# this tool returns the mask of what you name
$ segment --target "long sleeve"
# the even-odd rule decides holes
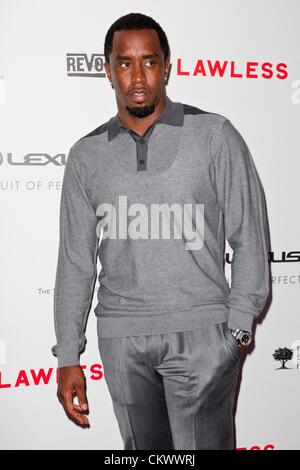
[[[58,367],[73,365],[79,364],[79,356],[85,346],[86,338],[84,331],[92,299],[97,272],[97,259],[98,239],[96,231],[97,218],[82,182],[82,173],[80,178],[80,164],[76,159],[72,146],[70,150],[65,168],[63,180],[60,204],[59,246],[54,295],[54,320],[57,343],[51,349],[52,353],[58,360]]]
[[[263,190],[256,168],[248,147],[240,133],[233,125],[230,120],[226,119],[223,124],[218,148],[214,159],[216,188],[219,205],[224,217],[225,236],[233,251],[231,266],[231,287],[227,302],[229,313],[228,327],[233,328],[239,328],[252,332],[253,321],[261,312],[266,302],[269,292],[269,268],[268,264],[269,238],[266,207]]]

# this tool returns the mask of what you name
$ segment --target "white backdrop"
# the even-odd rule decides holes
[[[261,316],[255,332],[255,343],[242,365],[236,414],[237,448],[300,449],[299,424],[300,338],[299,297],[300,283],[299,260],[299,181],[300,161],[299,148],[300,82],[299,39],[300,2],[296,0],[248,0],[133,1],[61,0],[0,0],[0,177],[1,219],[0,242],[1,257],[0,280],[0,448],[5,449],[122,449],[123,446],[106,384],[102,375],[97,343],[95,308],[97,283],[87,329],[88,344],[81,360],[87,379],[91,429],[82,429],[67,418],[56,396],[56,360],[49,349],[55,344],[53,316],[53,294],[58,245],[59,201],[65,158],[71,145],[117,112],[114,91],[97,64],[97,53],[103,58],[105,34],[112,23],[122,15],[132,12],[148,14],[161,24],[168,37],[171,49],[172,69],[167,91],[171,99],[225,115],[239,130],[249,146],[265,190],[271,232],[273,300],[266,314]],[[285,347],[295,352],[283,371],[272,355],[276,349]],[[208,63],[228,61],[224,76],[211,76]],[[83,54],[76,70],[68,69],[67,54]],[[198,61],[202,61],[206,73],[192,74]],[[91,72],[84,63],[84,58],[90,59],[96,54]],[[226,268],[229,278],[231,266],[227,263]],[[82,76],[68,76],[72,71]]]

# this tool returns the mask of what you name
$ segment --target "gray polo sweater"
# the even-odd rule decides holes
[[[58,367],[79,364],[79,357],[86,344],[85,329],[97,276],[97,257],[101,265],[95,312],[99,337],[115,337],[166,333],[187,330],[227,321],[229,327],[252,331],[253,321],[264,307],[269,291],[269,275],[268,258],[269,244],[266,209],[263,191],[251,154],[243,138],[227,117],[172,100],[167,96],[167,104],[159,118],[150,126],[142,137],[121,125],[118,114],[73,144],[70,149],[64,173],[60,206],[60,237],[54,296],[54,315],[57,343],[50,349],[58,361]],[[233,250],[230,288],[224,273],[225,236]]]

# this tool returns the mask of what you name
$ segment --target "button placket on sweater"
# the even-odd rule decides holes
[[[136,145],[137,165],[137,171],[147,170],[147,162],[148,146],[148,142],[144,139],[139,139],[141,140],[136,140]]]
[[[147,169],[148,146],[148,142],[156,123],[149,127],[149,128],[146,132],[142,137],[138,135],[138,134],[131,130],[129,130],[130,135],[132,136],[136,143],[136,149],[137,167],[137,171],[146,171]]]

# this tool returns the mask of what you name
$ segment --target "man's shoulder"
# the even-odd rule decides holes
[[[187,123],[196,124],[200,123],[202,125],[208,125],[209,127],[213,126],[222,127],[225,122],[229,121],[228,117],[220,113],[219,113],[201,108],[200,107],[185,103],[182,103],[183,109],[184,114],[187,119],[186,120]]]
[[[98,136],[102,136],[102,135],[107,133],[109,125],[109,123],[112,118],[111,118],[86,134],[78,139],[75,143],[74,145],[80,142],[85,141],[87,142],[88,140]]]
[[[112,118],[101,124],[86,134],[81,137],[77,140],[71,145],[72,154],[74,155],[76,154],[78,158],[82,153],[86,154],[95,149],[99,152],[99,145],[101,149],[107,140],[107,135],[109,123]]]

